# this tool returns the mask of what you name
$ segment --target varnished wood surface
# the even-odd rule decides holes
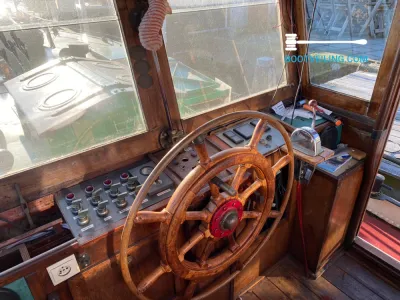
[[[259,300],[290,299],[297,300],[302,299],[306,300],[313,299],[336,299],[347,300],[351,299],[356,300],[392,300],[399,299],[400,295],[400,290],[387,283],[369,271],[350,256],[344,254],[333,263],[322,276],[315,280],[304,276],[302,265],[292,257],[288,256],[283,259],[264,274],[265,278],[238,299],[249,300]]]
[[[334,155],[334,151],[324,147],[322,147],[323,152],[318,155],[313,157],[305,154],[302,152],[295,149],[293,149],[294,154],[296,158],[308,163],[311,165],[316,166],[332,157]],[[287,151],[286,146],[281,146],[281,150],[286,153]]]
[[[374,90],[371,98],[370,105],[368,109],[368,116],[376,120],[382,107],[388,100],[389,95],[388,90],[395,89],[397,88],[390,82],[398,70],[396,70],[400,62],[398,59],[399,54],[398,51],[400,45],[398,36],[400,28],[400,5],[397,5],[396,9],[391,26],[390,32],[386,42],[381,64],[380,65]]]
[[[309,269],[316,277],[335,250],[341,246],[345,237],[349,222],[362,180],[364,168],[362,162],[360,162],[339,176],[328,175],[318,170],[314,174],[309,184],[303,187],[303,219],[307,258]],[[292,239],[291,248],[291,253],[299,260],[303,261],[303,254],[300,231],[298,224],[298,218],[296,218]]]

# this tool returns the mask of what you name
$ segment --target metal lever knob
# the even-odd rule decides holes
[[[78,225],[83,226],[89,223],[90,219],[88,213],[88,209],[83,209],[85,210],[79,210],[78,212],[78,216],[77,221]]]
[[[132,191],[134,191],[137,185],[139,184],[137,176],[131,176],[133,177],[129,177],[127,183],[127,190]]]
[[[77,215],[80,210],[82,210],[82,200],[80,199],[75,199],[77,200],[73,200],[71,206],[71,212],[75,215]]]
[[[108,207],[107,209],[108,200],[103,201],[99,202],[97,208],[96,212],[98,216],[102,217],[106,216],[109,212]]]
[[[127,203],[126,198],[127,192],[123,192],[125,193],[118,194],[117,199],[117,201],[115,203],[118,208],[123,208],[127,206]]]
[[[100,195],[102,191],[102,189],[100,188],[96,190],[95,190],[92,195],[92,199],[91,197],[90,201],[93,206],[97,206],[101,200],[101,195]]]
[[[119,183],[115,183],[117,184],[114,184],[111,186],[110,195],[111,198],[116,198],[119,193],[119,187],[122,185]]]

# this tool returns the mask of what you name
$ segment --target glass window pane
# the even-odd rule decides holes
[[[175,89],[182,118],[187,118],[249,97],[253,95],[275,89],[283,71],[284,66],[279,7],[275,1],[207,0],[202,1],[168,0],[173,10],[173,15],[167,16],[163,31]],[[284,73],[279,84],[286,85],[286,74]]]
[[[118,18],[112,0],[84,1],[77,0],[15,1],[0,0],[2,6],[0,21],[0,178],[57,159],[96,147],[129,136],[145,132],[146,128],[125,48]]]
[[[321,41],[325,44],[310,44],[309,49],[309,56],[314,57],[314,61],[310,61],[310,74],[311,84],[370,101],[376,80],[397,2],[396,0],[319,0],[317,5],[314,22],[311,33],[310,41]],[[315,0],[307,0],[307,20],[310,25]],[[364,46],[362,40],[367,41]],[[330,45],[329,42],[336,42]]]

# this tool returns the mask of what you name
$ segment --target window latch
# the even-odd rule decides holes
[[[168,130],[170,129],[163,131],[160,134],[159,138],[159,142],[163,149],[167,149],[172,147],[182,139],[185,135],[183,131],[179,130]]]

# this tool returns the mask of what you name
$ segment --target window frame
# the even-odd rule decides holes
[[[126,137],[104,144],[98,145],[81,152],[71,154],[65,157],[40,164],[0,179],[0,195],[1,211],[18,206],[20,203],[15,190],[15,184],[19,185],[22,195],[27,201],[31,201],[94,177],[109,171],[125,166],[146,154],[160,149],[159,140],[160,133],[168,127],[168,122],[159,81],[156,63],[151,52],[146,50],[146,60],[150,66],[149,74],[153,80],[152,86],[146,89],[136,85],[138,96],[147,128],[146,132],[137,135]],[[141,45],[136,31],[132,29],[130,21],[130,12],[135,9],[135,1],[121,0],[115,0],[114,3],[127,53],[133,78],[137,79],[140,74],[135,71],[133,67],[134,59],[130,51],[133,47]]]
[[[23,197],[28,201],[34,200],[89,179],[134,162],[147,154],[161,149],[159,142],[160,133],[170,127],[169,118],[173,129],[183,130],[186,134],[210,120],[223,114],[241,110],[266,110],[278,102],[295,96],[298,79],[296,66],[292,64],[286,64],[286,78],[287,84],[278,88],[275,96],[275,89],[264,93],[258,94],[217,109],[203,113],[187,119],[181,119],[165,47],[164,45],[156,52],[146,51],[146,59],[150,66],[149,74],[153,79],[153,85],[147,89],[136,86],[147,128],[145,133],[121,139],[104,145],[96,146],[91,149],[33,167],[30,169],[13,174],[0,180],[0,187],[2,191],[0,195],[1,211],[18,206],[19,201],[15,191],[15,184],[19,185]],[[132,67],[134,59],[129,50],[133,47],[141,45],[137,32],[131,27],[131,12],[136,8],[136,2],[127,0],[114,0],[120,23],[133,77],[137,79],[140,75]],[[290,24],[288,13],[290,8],[281,10],[284,0],[277,1],[280,12],[281,24]],[[287,32],[285,26],[281,25],[282,42]],[[157,107],[156,112],[153,107]]]
[[[297,67],[293,64],[286,64],[286,85],[278,88],[274,98],[275,89],[263,93],[259,93],[234,102],[228,105],[216,108],[212,110],[185,119],[181,118],[179,110],[178,103],[169,66],[165,43],[157,52],[157,56],[162,76],[161,84],[164,91],[172,122],[178,128],[186,133],[189,133],[203,124],[221,115],[242,110],[269,110],[270,107],[279,102],[294,97],[296,93],[296,87],[298,83]],[[279,0],[277,3],[279,9],[282,45],[282,51],[284,51],[284,46],[285,34],[291,32],[282,24],[290,24],[290,18],[288,14],[290,10],[290,5],[283,0]],[[287,5],[286,9],[282,9],[282,5]],[[280,68],[278,73],[280,74],[281,70]]]
[[[383,103],[387,100],[388,95],[389,81],[393,72],[397,50],[400,46],[397,36],[400,29],[400,22],[396,21],[400,19],[400,4],[398,0],[395,10],[390,31],[387,40],[377,78],[371,98],[369,102],[354,96],[344,94],[331,90],[319,87],[311,83],[308,64],[304,64],[304,70],[303,77],[301,81],[302,87],[302,93],[306,98],[315,99],[322,103],[328,104],[331,109],[335,110],[335,106],[340,109],[349,111],[356,114],[364,116],[373,120],[377,119]],[[306,16],[306,2],[302,1],[296,1],[295,6],[297,26],[297,34],[300,39],[306,39],[307,35]],[[306,45],[298,45],[299,50],[298,55],[305,55]]]

